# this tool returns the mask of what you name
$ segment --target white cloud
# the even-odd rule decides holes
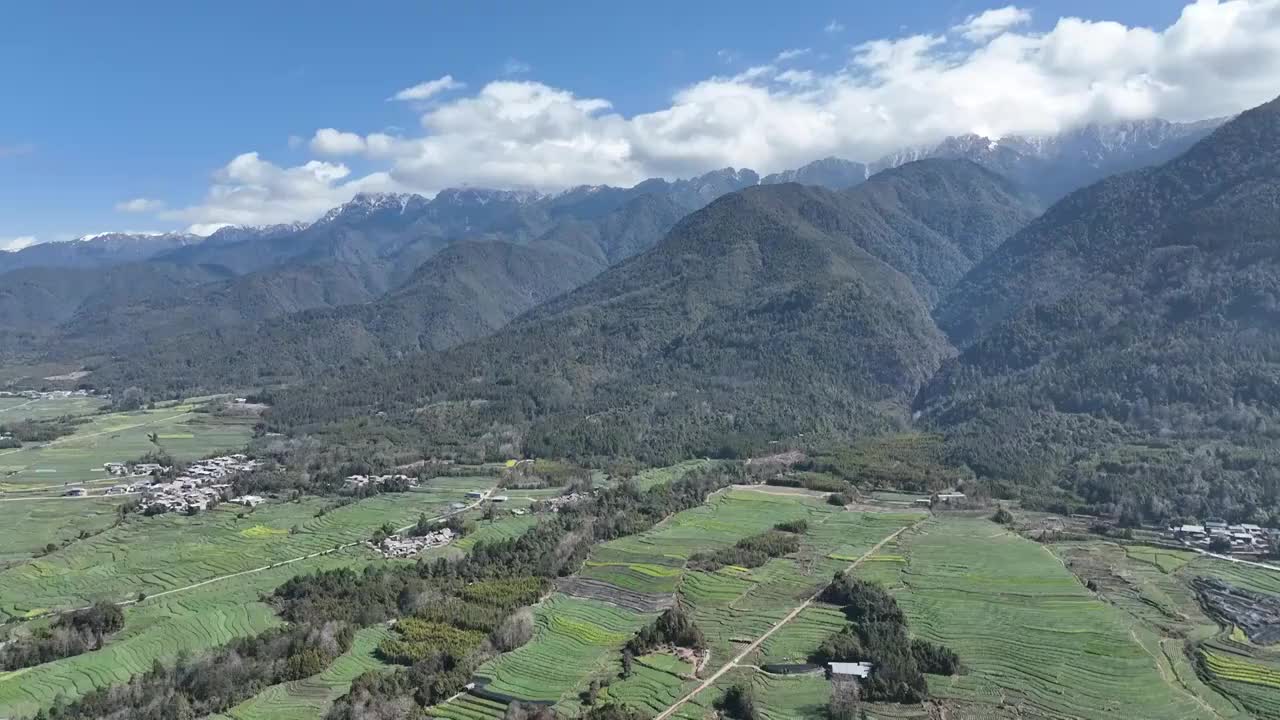
[[[162,201],[154,199],[142,197],[139,197],[118,203],[115,207],[118,212],[135,213],[143,213],[154,212],[162,209],[165,205]]]
[[[0,252],[15,252],[39,243],[35,236],[19,236],[17,237],[0,239]]]
[[[503,64],[502,74],[506,76],[527,74],[532,71],[532,67],[527,63],[514,58],[510,58]]]
[[[830,34],[834,34],[842,32],[845,30],[844,24],[838,21],[833,19],[824,28],[824,32]]]
[[[951,29],[967,39],[976,42],[982,42],[1001,34],[1017,26],[1029,23],[1031,19],[1031,11],[1011,5],[1001,8],[988,10],[975,15],[971,15],[962,23]]]
[[[313,152],[324,155],[347,155],[358,154],[366,149],[365,139],[356,133],[342,132],[330,127],[317,130],[310,143],[310,147]]]
[[[783,63],[807,55],[812,51],[808,48],[796,48],[784,50],[778,53],[775,58],[775,63]]]
[[[405,101],[424,101],[444,92],[465,87],[464,83],[458,82],[450,75],[445,75],[437,79],[423,82],[398,92],[388,100]]]
[[[974,132],[995,136],[1057,132],[1088,122],[1162,117],[1183,121],[1225,115],[1265,102],[1280,92],[1280,0],[1201,0],[1187,6],[1171,26],[1154,29],[1065,17],[1044,33],[1017,25],[1014,15],[980,14],[945,34],[887,37],[858,45],[841,69],[823,71],[761,65],[729,77],[711,77],[678,90],[667,105],[647,113],[624,116],[607,100],[532,81],[493,81],[471,94],[436,103],[420,111],[419,130],[380,132],[361,136],[361,159],[376,171],[354,180],[345,165],[316,162],[294,168],[280,168],[248,153],[221,170],[205,203],[173,214],[190,223],[259,223],[315,217],[362,189],[401,189],[429,193],[451,185],[556,188],[585,183],[631,184],[649,176],[686,176],[729,165],[769,173],[831,155],[867,161],[907,145],[935,142],[947,135]],[[350,130],[326,129],[345,139]]]
[[[374,173],[356,180],[348,180],[351,171],[344,165],[313,160],[301,166],[282,168],[260,158],[255,151],[238,156],[214,174],[214,183],[201,204],[160,213],[162,218],[187,223],[190,232],[207,234],[226,224],[255,225],[317,219],[329,209],[346,201],[360,191],[392,191],[398,189],[385,173]]]

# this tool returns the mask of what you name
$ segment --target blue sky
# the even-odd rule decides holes
[[[1202,86],[1241,71],[1225,60],[1214,79],[1188,75],[1186,50],[1175,49],[1171,27],[1188,22],[1182,2],[1025,2],[1016,7],[969,1],[779,3],[775,2],[519,3],[406,1],[378,3],[122,2],[8,3],[0,28],[0,208],[0,247],[21,237],[49,241],[105,230],[161,230],[309,218],[360,189],[430,192],[460,183],[554,188],[581,182],[629,182],[649,174],[678,175],[730,164],[770,171],[828,154],[865,155],[951,131],[1043,131],[1093,119],[1196,114]],[[1208,8],[1192,28],[1269,24],[1274,17],[1272,0],[1238,0]],[[1107,29],[1151,28],[1159,43],[1139,60],[1127,57],[1134,40],[1114,37],[1103,43],[1116,56],[1063,58],[1061,48],[1107,35]],[[961,79],[1009,72],[1043,85],[1044,99],[1015,108],[994,77],[990,93]],[[1266,84],[1246,77],[1207,112],[1266,100]],[[973,111],[920,120],[930,97],[912,92],[950,93]],[[448,76],[450,88],[422,101],[389,101],[400,90]],[[1101,97],[1089,72],[1106,75],[1119,66],[1116,89]],[[1247,66],[1260,75],[1275,58],[1267,45]],[[315,132],[326,127],[351,142],[319,142]],[[1002,42],[1008,69],[984,60]],[[1160,90],[1132,90],[1136,79],[1155,77]],[[1080,16],[1091,24],[1062,29],[1064,15]],[[999,20],[987,30],[971,24],[983,16]],[[931,64],[949,65],[949,80]]]

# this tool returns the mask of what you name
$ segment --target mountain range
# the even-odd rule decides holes
[[[654,245],[682,216],[726,194],[748,187],[794,181],[840,191],[863,183],[878,172],[916,158],[965,157],[1006,176],[1024,178],[1057,162],[1074,178],[1082,167],[1098,173],[1174,151],[1212,123],[1181,125],[1152,121],[1133,125],[1097,127],[1039,141],[1005,138],[995,154],[991,142],[955,137],[934,147],[895,154],[871,165],[829,158],[792,171],[761,178],[750,170],[725,169],[682,181],[647,180],[631,188],[584,186],[553,195],[522,191],[450,189],[430,199],[415,195],[360,195],[311,224],[222,229],[202,241],[189,235],[107,235],[70,243],[52,243],[1,255],[0,300],[7,360],[86,361],[103,370],[102,378],[120,377],[112,365],[182,361],[189,348],[202,348],[202,357],[233,347],[253,356],[252,348],[297,347],[279,337],[327,337],[329,347],[298,350],[302,357],[286,357],[275,372],[248,374],[250,380],[294,377],[333,358],[359,364],[405,353],[445,348],[488,333],[547,299],[576,287],[605,269]],[[951,283],[1003,237],[987,231],[979,242],[939,255],[934,237],[941,228],[916,226],[913,242],[902,244],[918,256],[904,267],[931,306],[937,299],[937,285]],[[873,209],[877,203],[926,202],[934,188],[915,199],[862,196],[879,226],[863,230],[874,235],[902,219]],[[1015,192],[1043,203],[1044,197],[1016,179],[999,192]],[[889,197],[897,191],[880,184],[877,191]]]

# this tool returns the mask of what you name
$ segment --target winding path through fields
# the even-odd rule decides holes
[[[815,602],[826,588],[825,585],[791,611],[709,677],[654,718],[654,720],[666,720],[671,717],[685,704],[713,684],[728,671],[739,666],[745,658],[759,648],[761,644],[782,627]],[[900,528],[882,539],[847,567],[844,572],[851,571],[903,532],[919,525],[923,519],[909,526]]]

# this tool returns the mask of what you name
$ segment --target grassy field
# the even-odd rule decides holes
[[[103,463],[137,458],[157,448],[147,437],[152,433],[157,435],[160,447],[178,460],[192,460],[220,451],[242,449],[251,436],[254,420],[250,418],[231,418],[196,412],[195,403],[183,403],[153,410],[95,415],[73,433],[48,443],[0,451],[0,492],[59,488],[70,483],[89,483],[110,484],[114,481],[103,471]]]
[[[118,519],[117,507],[128,498],[108,497],[85,499],[56,497],[56,498],[0,499],[0,568],[31,559],[37,552],[42,552],[47,544],[61,545],[65,541],[75,539],[81,531],[94,534],[109,527]]]
[[[981,519],[950,519],[930,522],[905,536],[898,550],[906,561],[898,574],[894,593],[907,612],[913,632],[955,649],[968,672],[953,678],[931,678],[931,695],[952,701],[951,717],[988,717],[1013,711],[1025,716],[1096,718],[1208,718],[1220,716],[1217,710],[1182,685],[1168,660],[1140,640],[1146,630],[1137,619],[1089,592],[1048,549]],[[883,577],[890,575],[882,569],[872,569]]]
[[[181,652],[196,652],[222,644],[235,637],[254,634],[280,623],[271,608],[259,601],[259,596],[272,590],[294,575],[368,560],[368,554],[353,550],[213,583],[196,590],[148,600],[126,610],[125,629],[101,650],[47,664],[9,673],[0,673],[0,717],[23,717],[49,705],[60,694],[70,699],[102,685],[123,683],[134,674],[147,671],[155,660],[170,662]]]
[[[0,424],[15,422],[25,420],[40,420],[56,418],[68,415],[77,416],[96,414],[106,403],[102,398],[86,397],[52,398],[31,400],[24,398],[14,398],[0,397]]]
[[[118,601],[134,597],[140,592],[156,593],[314,553],[370,537],[372,530],[385,522],[400,527],[413,523],[420,514],[437,515],[477,485],[474,478],[439,478],[409,493],[380,495],[334,509],[317,518],[317,512],[333,501],[312,497],[296,503],[271,503],[247,512],[241,507],[227,504],[193,517],[177,514],[134,518],[125,524],[34,561],[0,572],[0,617],[22,617],[48,610],[81,606],[102,599]]]
[[[846,554],[860,555],[882,538],[922,517],[918,514],[852,513],[826,504],[819,496],[733,488],[715,495],[702,506],[678,514],[645,533],[605,543],[593,551],[579,576],[609,584],[621,592],[633,591],[647,594],[676,593],[692,611],[711,644],[712,668],[759,635],[828,582],[835,571],[849,565]],[[489,689],[527,700],[558,702],[557,710],[569,717],[580,709],[578,695],[594,679],[612,679],[602,696],[656,714],[694,686],[674,658],[654,657],[636,661],[631,678],[618,680],[621,647],[640,626],[656,616],[611,604],[557,593],[537,608],[537,632],[532,642],[485,665],[478,674],[490,681]],[[725,547],[787,519],[806,519],[810,525],[800,552],[753,569],[728,567],[716,572],[689,571],[684,567],[690,554]],[[779,634],[759,655],[774,658],[805,656],[826,636],[820,631],[831,624],[832,609],[817,608],[798,619],[794,630]],[[451,718],[501,717],[504,709],[467,697],[432,711],[435,716]]]

